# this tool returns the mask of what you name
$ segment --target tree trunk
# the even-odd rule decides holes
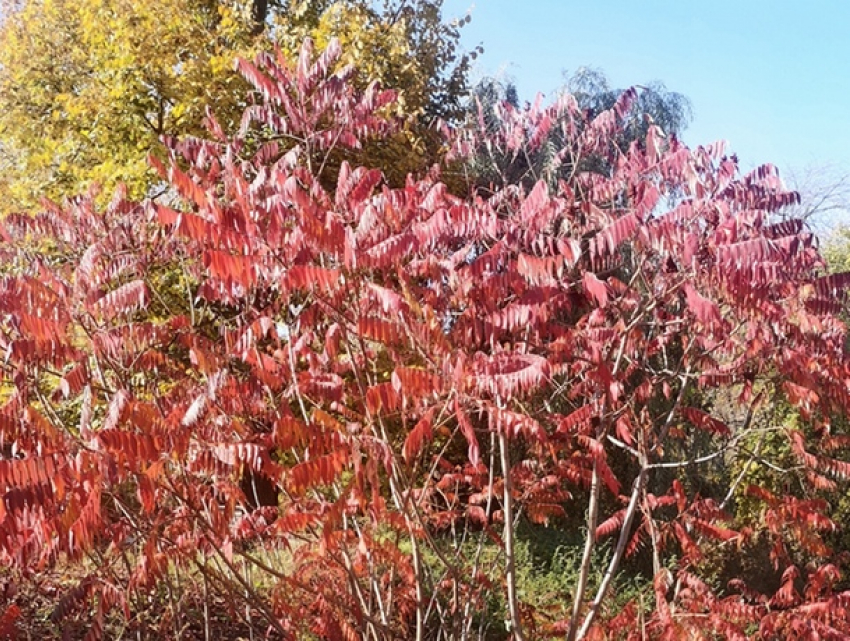
[[[266,19],[268,15],[268,0],[253,0],[252,7],[252,18],[254,25],[252,30],[255,36],[264,32]]]
[[[584,550],[575,592],[571,618],[569,628],[566,637],[566,641],[575,641],[579,629],[581,610],[583,604],[592,562],[592,557],[595,545],[600,493],[600,482],[598,468],[598,464],[594,461],[592,476],[587,521],[587,531]]]

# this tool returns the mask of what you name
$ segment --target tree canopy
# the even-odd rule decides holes
[[[567,144],[567,137],[575,135],[575,131],[563,123],[554,122],[546,126],[534,147],[519,155],[508,149],[499,151],[485,145],[480,147],[470,156],[462,170],[478,188],[521,183],[529,187],[542,178],[553,188],[560,179],[570,178],[580,160],[559,154]],[[663,84],[657,82],[641,88],[629,105],[629,113],[623,115],[624,124],[615,143],[625,150],[634,142],[642,145],[651,126],[657,126],[664,137],[679,136],[690,122],[690,102],[680,94],[668,91]],[[503,83],[493,78],[484,78],[472,88],[470,106],[466,113],[467,123],[494,132],[500,128],[507,112],[514,112],[520,108],[519,97],[515,86],[511,82]],[[568,77],[561,92],[575,102],[575,106],[585,112],[588,120],[613,107],[628,90],[611,88],[605,75],[599,70],[583,68]],[[584,170],[609,171],[604,158],[588,155],[580,159]],[[556,117],[569,117],[564,114],[552,114]],[[541,98],[536,99],[539,108]]]
[[[658,81],[654,81],[643,87],[632,106],[633,113],[640,118],[635,118],[626,129],[625,135],[643,141],[651,124],[658,126],[667,135],[680,135],[691,121],[691,102],[681,94],[668,90],[664,84]],[[580,108],[589,110],[591,114],[596,114],[612,107],[625,90],[611,87],[608,77],[601,70],[589,67],[583,67],[565,76],[565,90],[575,98]]]
[[[261,13],[270,26],[261,33],[256,29],[257,4],[236,0],[30,0],[7,6],[0,36],[0,94],[5,98],[0,117],[1,211],[17,208],[32,209],[42,197],[57,199],[85,191],[95,182],[110,194],[120,182],[133,198],[149,195],[154,177],[147,162],[148,153],[164,154],[163,138],[202,134],[205,109],[211,106],[226,129],[235,130],[246,103],[247,86],[234,68],[234,60],[275,44],[296,57],[303,37],[310,36],[323,45],[334,36],[346,44],[346,63],[356,62],[362,70],[361,87],[375,80],[400,92],[394,109],[409,122],[394,142],[368,151],[387,167],[398,167],[399,178],[432,162],[436,145],[429,130],[431,117],[455,117],[464,90],[467,58],[456,51],[458,28],[442,21],[439,0],[387,2],[380,7],[365,1],[267,3]]]
[[[59,198],[86,190],[93,181],[111,191],[122,182],[133,196],[143,197],[152,182],[146,156],[159,147],[162,136],[199,134],[205,107],[213,103],[224,122],[241,114],[237,99],[247,89],[232,69],[234,55],[250,51],[249,25],[231,5],[211,0],[170,1],[126,0],[30,0],[4,19],[0,51],[0,92],[4,97],[4,108],[0,117],[0,148],[5,168],[4,189],[18,206],[31,206],[40,197]]]

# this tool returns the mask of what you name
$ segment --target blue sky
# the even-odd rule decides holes
[[[473,22],[463,28],[463,44],[467,50],[480,43],[486,48],[475,69],[478,75],[501,74],[516,81],[522,99],[531,99],[539,91],[551,96],[562,83],[562,72],[586,65],[604,69],[613,86],[622,87],[657,80],[690,98],[695,116],[683,139],[691,146],[725,138],[745,169],[770,161],[782,170],[802,170],[807,167],[828,165],[850,173],[850,2],[846,0],[714,0],[698,2],[690,0],[475,0],[444,0],[444,17],[462,16],[471,8]]]

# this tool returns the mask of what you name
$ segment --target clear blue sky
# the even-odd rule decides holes
[[[486,50],[476,66],[476,75],[503,74],[515,81],[522,99],[532,99],[538,91],[550,96],[562,83],[562,72],[586,65],[604,69],[614,87],[625,87],[657,80],[690,98],[695,116],[683,139],[691,146],[726,138],[746,169],[769,161],[783,169],[801,169],[814,165],[833,165],[850,172],[850,0],[582,0],[474,0],[444,0],[444,17],[462,16],[471,8],[472,22],[463,28],[463,44],[468,51],[481,42]]]

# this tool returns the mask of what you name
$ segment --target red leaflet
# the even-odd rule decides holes
[[[150,294],[146,283],[141,280],[136,280],[119,287],[105,295],[94,303],[93,310],[99,313],[107,320],[111,320],[119,316],[129,315],[145,307],[149,301]]]
[[[589,271],[584,273],[582,282],[584,289],[587,294],[599,307],[603,308],[607,306],[609,298],[609,288],[607,284],[601,280],[593,273]]]
[[[689,308],[696,318],[698,322],[702,323],[706,328],[711,328],[715,323],[719,323],[721,318],[719,309],[716,304],[699,294],[691,283],[685,283],[683,287],[686,295],[686,301]]]
[[[407,436],[404,443],[403,450],[403,455],[405,460],[408,464],[412,464],[420,454],[424,446],[428,444],[432,440],[433,436],[432,422],[433,418],[433,411],[429,411],[426,415],[419,420]]]
[[[680,412],[684,418],[694,426],[709,433],[723,436],[727,436],[731,435],[731,430],[726,424],[703,411],[692,407],[681,407]]]
[[[470,421],[467,415],[461,407],[457,399],[455,402],[455,414],[461,431],[468,444],[468,457],[469,461],[473,466],[477,466],[480,460],[480,449],[477,437]]]
[[[394,412],[400,407],[400,396],[396,391],[392,383],[387,382],[368,388],[366,395],[366,406],[369,412],[373,414],[382,413],[386,414]]]

